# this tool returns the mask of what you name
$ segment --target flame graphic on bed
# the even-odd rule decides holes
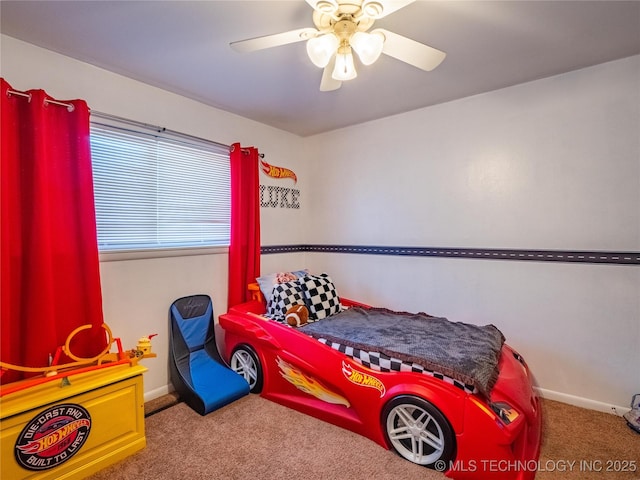
[[[278,357],[277,362],[282,377],[300,390],[321,400],[329,403],[343,405],[350,408],[350,402],[345,398],[329,390],[314,379],[307,376],[303,373],[295,368],[290,364]]]

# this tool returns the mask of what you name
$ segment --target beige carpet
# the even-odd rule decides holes
[[[180,479],[191,480],[239,480],[248,479],[269,480],[292,479],[301,480],[364,479],[387,480],[445,480],[443,474],[415,465],[365,438],[256,396],[250,395],[204,417],[194,412],[182,402],[160,411],[146,418],[147,448],[140,452],[92,476],[91,480],[133,479],[138,480]],[[632,431],[621,417],[582,409],[551,401],[544,401],[545,417],[542,452],[537,480],[640,480],[640,435]],[[148,405],[149,412],[173,403],[176,397],[165,397]],[[621,472],[625,462],[629,471],[635,463],[636,472]],[[491,473],[477,476],[479,480],[491,480]]]

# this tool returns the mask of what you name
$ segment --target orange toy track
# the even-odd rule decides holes
[[[96,356],[88,358],[79,357],[73,354],[70,349],[70,343],[73,337],[81,331],[92,328],[92,325],[84,325],[77,328],[68,336],[63,346],[59,346],[50,365],[46,367],[30,367],[10,364],[5,362],[0,362],[0,377],[9,370],[33,373],[42,373],[43,375],[2,385],[0,385],[0,397],[43,383],[81,373],[128,363],[135,364],[140,358],[155,357],[153,353],[143,352],[137,349],[123,351],[120,338],[114,338],[110,328],[104,322],[101,327],[106,331],[108,339],[107,344],[101,353]],[[62,353],[75,361],[61,364],[57,363]],[[116,343],[117,352],[110,354],[111,346]]]

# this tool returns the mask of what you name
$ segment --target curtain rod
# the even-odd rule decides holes
[[[250,151],[248,148],[241,148],[241,150],[243,154],[247,154],[251,152]],[[263,153],[258,153],[258,157],[260,158],[264,158],[265,156],[265,154]]]
[[[52,104],[66,107],[69,112],[73,112],[75,108],[73,104],[58,101],[50,99],[45,98],[44,101],[45,104]],[[29,93],[19,91],[11,90],[7,90],[7,95],[14,95],[22,97],[27,98],[30,103],[32,95]]]
[[[142,128],[160,133],[165,133],[188,140],[203,141],[222,147],[229,149],[231,147],[228,145],[199,137],[171,130],[166,128],[129,119],[93,110],[90,111],[92,117],[124,123],[137,127]]]
[[[152,130],[161,133],[165,133],[189,140],[204,141],[229,149],[230,146],[222,143],[171,130],[158,126],[144,123],[105,113],[93,110],[90,111],[91,116],[108,120],[116,121],[143,128]],[[72,112],[75,108],[73,104],[67,103],[45,98],[43,102],[66,107],[69,112]],[[31,101],[32,95],[28,93],[14,90],[7,90],[7,95],[14,95],[26,98]],[[264,158],[264,154],[260,154],[261,158]]]

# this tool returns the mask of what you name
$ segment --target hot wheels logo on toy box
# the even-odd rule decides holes
[[[78,452],[87,439],[91,429],[91,419],[89,413],[82,406],[75,404],[62,404],[50,408],[42,412],[27,423],[18,437],[15,444],[15,458],[20,465],[29,470],[39,471],[53,468],[65,462]]]
[[[342,372],[348,380],[355,384],[376,389],[380,392],[380,397],[383,397],[386,392],[386,389],[383,383],[375,377],[367,373],[356,370],[353,366],[343,361],[342,364]]]

